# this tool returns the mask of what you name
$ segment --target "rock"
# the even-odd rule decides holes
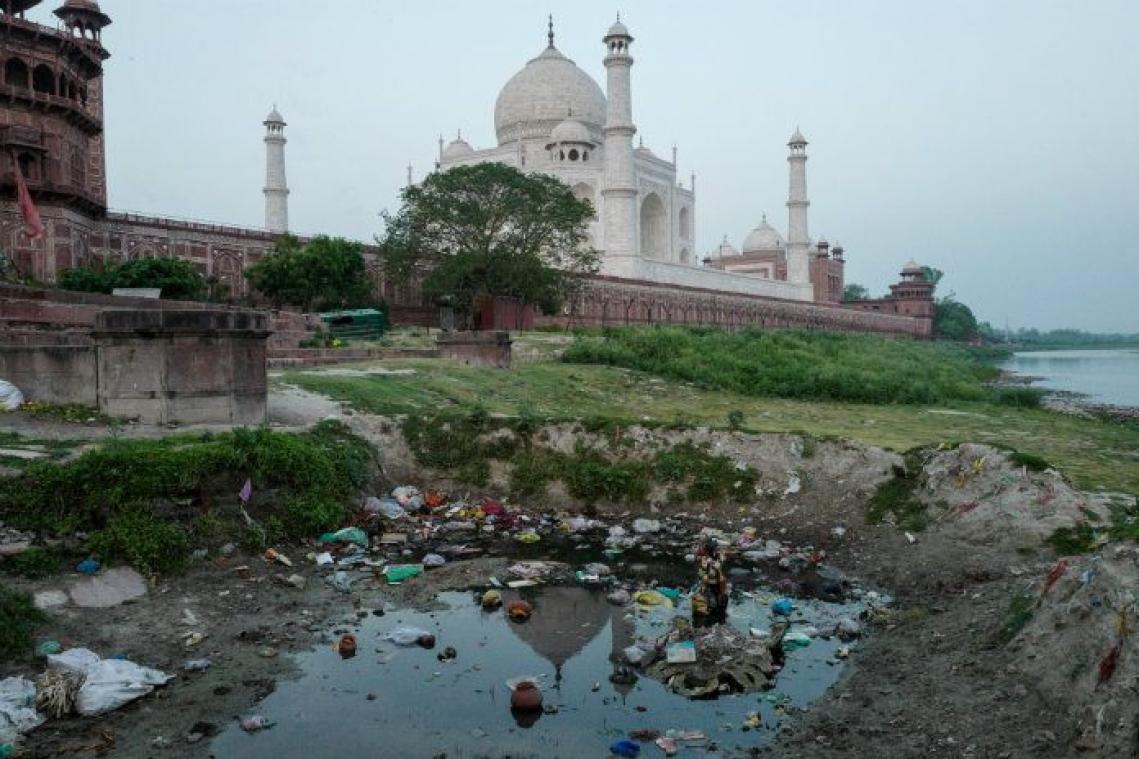
[[[48,590],[38,592],[34,594],[34,603],[37,609],[44,610],[64,605],[68,603],[69,598],[66,592],[58,590]]]
[[[146,583],[143,577],[132,568],[119,567],[108,570],[99,576],[82,578],[74,583],[68,591],[73,603],[83,608],[109,608],[145,596],[147,592]]]

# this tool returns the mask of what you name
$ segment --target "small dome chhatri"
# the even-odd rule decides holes
[[[552,131],[550,137],[551,143],[593,143],[592,136],[588,128],[580,122],[572,118],[568,118],[556,126]]]
[[[287,126],[286,122],[278,111],[275,103],[270,112],[266,117],[263,123],[266,125],[274,125]]]
[[[462,138],[461,132],[457,134],[456,139],[450,142],[443,150],[443,159],[449,159],[460,158],[473,153],[474,151],[471,145]]]
[[[754,228],[744,240],[742,249],[745,254],[756,251],[767,251],[784,249],[785,244],[783,238],[767,221],[765,214],[760,224]]]

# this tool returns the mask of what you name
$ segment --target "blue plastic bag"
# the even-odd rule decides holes
[[[638,756],[640,749],[640,745],[634,741],[624,739],[614,742],[609,748],[611,754],[620,757],[626,757],[630,758]]]

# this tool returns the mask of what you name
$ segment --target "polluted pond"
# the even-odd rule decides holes
[[[309,557],[330,584],[346,596],[345,612],[310,627],[320,644],[297,657],[300,673],[234,720],[210,744],[214,756],[309,757],[314,735],[330,755],[374,755],[378,745],[389,756],[662,756],[716,750],[731,757],[769,744],[836,681],[856,647],[864,619],[891,600],[826,567],[823,553],[758,537],[752,529],[730,534],[677,517],[612,524],[579,517],[522,515],[494,502],[425,505],[405,492],[368,506],[379,528],[323,535],[326,550]],[[720,621],[707,614],[695,546],[712,548],[731,584]]]

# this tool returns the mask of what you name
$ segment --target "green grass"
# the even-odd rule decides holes
[[[309,538],[323,530],[340,526],[346,503],[355,496],[373,472],[375,451],[337,422],[324,422],[301,434],[242,428],[220,434],[183,435],[157,440],[110,440],[67,462],[36,461],[16,476],[0,480],[0,521],[16,527],[67,534],[80,530],[92,533],[88,550],[105,560],[122,559],[147,572],[168,573],[183,569],[193,545],[218,532],[216,520],[203,518],[224,512],[231,540],[245,540],[245,528],[236,508],[238,492],[246,478],[252,479],[255,494],[249,512],[263,523],[256,536],[258,541]],[[198,524],[211,528],[197,533]]]
[[[798,331],[767,331],[749,329],[734,333],[705,328],[651,327],[612,330],[601,336],[580,335],[563,355],[564,362],[607,365],[639,370],[670,379],[693,382],[705,388],[727,390],[746,395],[891,404],[920,404],[956,400],[984,400],[993,394],[982,382],[993,377],[996,370],[973,359],[966,349],[949,344],[893,339],[880,336]]]
[[[13,659],[26,656],[32,652],[33,634],[38,626],[46,621],[46,615],[35,607],[30,594],[16,591],[0,585],[0,660]]]
[[[442,360],[383,361],[382,370],[412,370],[407,374],[376,374],[338,375],[319,369],[285,372],[273,381],[293,385],[345,402],[361,411],[386,415],[446,412],[460,415],[479,407],[491,414],[545,420],[598,420],[596,424],[666,423],[683,416],[689,423],[724,428],[730,412],[740,411],[742,428],[759,432],[805,433],[819,439],[847,438],[898,451],[957,440],[1006,446],[1056,465],[1079,486],[1086,489],[1139,492],[1139,426],[1071,416],[1040,409],[1011,407],[992,403],[958,401],[934,405],[882,405],[839,402],[815,402],[746,396],[735,392],[703,389],[691,383],[662,380],[647,374],[614,367],[543,362],[520,364],[510,371],[465,366]],[[356,365],[355,369],[365,373],[370,365]]]

